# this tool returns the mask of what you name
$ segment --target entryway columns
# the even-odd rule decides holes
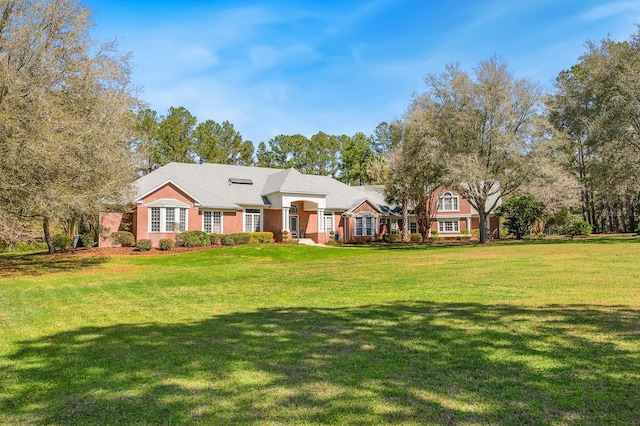
[[[472,218],[468,217],[466,219],[466,227],[469,232],[471,231],[471,219]]]
[[[282,231],[285,231],[290,232],[290,208],[288,207],[282,207]]]
[[[324,232],[324,209],[320,208],[317,209],[318,223],[318,233],[320,234]]]

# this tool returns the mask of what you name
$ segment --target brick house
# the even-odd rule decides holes
[[[344,240],[362,237],[381,237],[386,233],[400,233],[402,228],[400,207],[386,203],[382,186],[349,186],[330,177],[302,174],[294,169],[279,169],[213,164],[170,163],[135,181],[136,196],[131,213],[107,212],[101,214],[100,221],[104,231],[99,241],[100,246],[110,246],[109,233],[119,230],[130,230],[137,240],[150,239],[156,248],[161,238],[174,238],[176,233],[186,230],[199,230],[209,233],[227,234],[240,232],[273,231],[276,240],[281,240],[285,230],[291,238],[309,238],[318,243],[323,243],[335,235]],[[442,237],[456,237],[478,227],[478,215],[465,199],[453,191],[442,191],[439,200],[439,210],[431,227]],[[497,217],[490,220],[490,232],[499,234]],[[417,232],[416,219],[409,216],[409,227],[412,234]]]

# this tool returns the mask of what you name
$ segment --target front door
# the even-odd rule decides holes
[[[290,229],[291,237],[294,238],[298,238],[298,216],[290,216]]]

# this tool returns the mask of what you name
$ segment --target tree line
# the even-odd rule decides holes
[[[379,171],[386,160],[386,155],[393,142],[393,125],[385,122],[379,124],[372,135],[368,136],[361,132],[352,135],[331,135],[321,131],[309,137],[300,134],[288,135],[278,135],[266,142],[261,142],[255,147],[252,141],[242,139],[242,135],[229,121],[217,122],[211,119],[200,122],[184,107],[171,107],[166,115],[161,116],[154,110],[146,108],[136,113],[135,139],[132,146],[136,170],[139,175],[144,175],[170,162],[214,163],[277,168],[294,168],[303,173],[330,176],[348,184],[355,185],[379,183]]]
[[[279,135],[256,144],[243,138],[230,122],[198,121],[185,107],[171,107],[164,117],[144,106],[130,82],[129,56],[119,53],[113,43],[102,43],[89,37],[92,13],[77,0],[9,0],[0,4],[0,240],[10,244],[31,233],[31,224],[37,223],[51,252],[51,228],[74,232],[80,226],[96,231],[98,211],[128,205],[133,180],[171,161],[220,163],[279,168],[293,167],[302,172],[331,176],[351,185],[384,184],[388,200],[402,205],[404,218],[413,210],[423,237],[429,230],[443,186],[460,192],[479,213],[481,242],[488,239],[486,221],[501,201],[514,197],[531,197],[528,212],[536,211],[538,227],[566,222],[575,212],[596,232],[637,231],[640,190],[640,30],[624,41],[590,42],[576,65],[559,73],[552,91],[547,94],[538,83],[514,76],[500,57],[489,58],[468,71],[455,64],[425,77],[425,90],[413,97],[401,119],[379,124],[372,134],[334,135],[320,131],[309,137],[302,135]],[[403,220],[406,238],[408,220]],[[522,206],[524,198],[512,204]]]

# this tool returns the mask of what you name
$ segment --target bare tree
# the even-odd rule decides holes
[[[134,123],[131,111],[137,104],[130,87],[128,57],[116,53],[113,43],[97,44],[89,38],[90,12],[75,0],[11,0],[0,3],[0,150],[4,155],[0,157],[0,201],[10,213],[27,218],[39,218],[42,222],[45,239],[53,252],[49,226],[53,220],[82,212],[86,214],[97,212],[104,203],[125,199],[134,177],[130,146]]]

